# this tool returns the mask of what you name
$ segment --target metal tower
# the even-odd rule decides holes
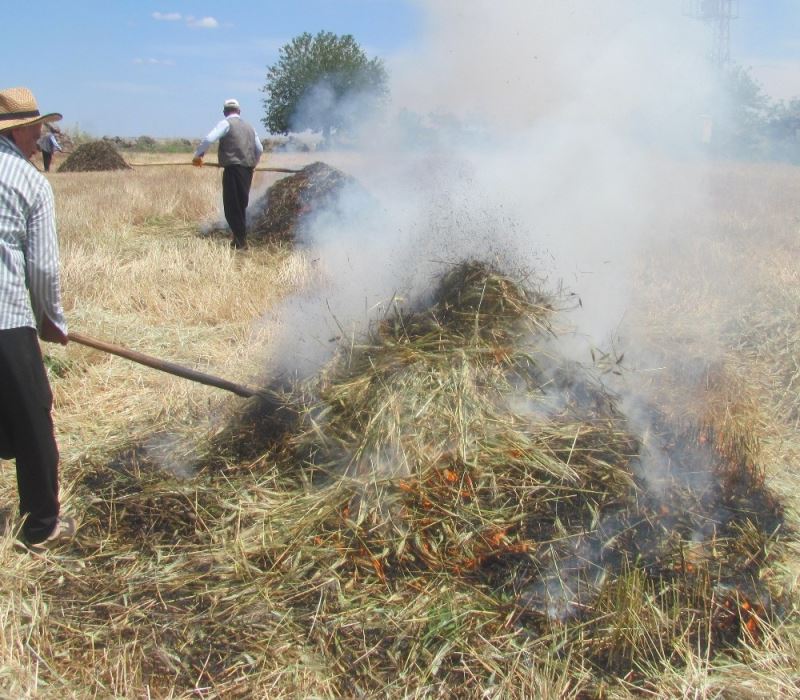
[[[684,13],[701,20],[709,25],[713,34],[712,49],[710,58],[714,66],[720,69],[724,68],[730,61],[730,26],[732,20],[738,18],[739,0],[684,0]]]

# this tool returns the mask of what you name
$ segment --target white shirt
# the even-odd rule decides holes
[[[0,329],[27,327],[40,329],[43,316],[47,316],[63,333],[67,334],[67,326],[61,302],[59,271],[59,256],[53,192],[48,180],[28,161],[12,141],[0,134]]]
[[[195,152],[195,157],[202,157],[211,145],[227,134],[230,128],[229,118],[240,118],[240,115],[234,113],[220,121],[206,136],[201,142]],[[263,146],[254,128],[256,151],[258,158],[263,154]]]
[[[60,145],[57,141],[54,134],[50,132],[41,137],[38,142],[41,151],[51,153],[58,151],[62,151]]]

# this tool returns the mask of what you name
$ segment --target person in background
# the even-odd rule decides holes
[[[222,183],[224,212],[226,220],[233,234],[232,247],[239,249],[247,249],[246,232],[246,211],[249,201],[249,195],[254,170],[263,152],[263,147],[254,128],[240,118],[240,105],[236,99],[227,99],[223,105],[223,118],[201,142],[196,150],[192,163],[197,166],[202,166],[205,153],[213,142],[219,141],[218,160],[223,169]]]
[[[42,135],[37,142],[38,147],[42,154],[44,169],[45,172],[49,172],[54,151],[63,151],[56,138],[53,129],[45,123]]]
[[[43,549],[73,536],[76,529],[75,519],[60,513],[58,477],[59,457],[52,418],[52,395],[38,339],[67,345],[67,327],[60,295],[59,258],[53,193],[49,182],[29,160],[36,152],[43,124],[62,119],[58,113],[41,115],[32,92],[24,86],[0,90],[0,388],[0,458],[15,460],[22,523],[20,540],[31,549]]]

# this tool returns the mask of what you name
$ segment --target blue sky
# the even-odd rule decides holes
[[[739,0],[739,16],[731,24],[731,44],[732,60],[751,69],[752,73],[762,85],[766,93],[776,99],[788,99],[800,96],[800,0]]]
[[[410,41],[416,31],[418,12],[411,3],[392,0],[266,0],[221,3],[192,0],[79,0],[75,2],[40,0],[33,3],[12,3],[3,8],[5,29],[0,54],[3,64],[3,87],[26,85],[33,90],[42,109],[62,112],[65,126],[77,125],[94,135],[203,136],[221,115],[221,104],[228,97],[236,97],[255,126],[263,114],[261,86],[265,83],[267,66],[277,61],[279,48],[304,31],[314,34],[321,30],[353,35],[370,57],[393,51]]]
[[[81,0],[74,2],[39,0],[34,3],[7,3],[3,10],[4,38],[0,48],[4,88],[22,84],[33,89],[43,110],[63,112],[65,127],[77,126],[93,135],[201,137],[219,118],[223,99],[236,96],[243,105],[243,114],[263,132],[259,122],[263,114],[262,92],[267,67],[277,60],[279,48],[301,32],[329,31],[352,34],[370,57],[381,56],[391,65],[391,56],[411,50],[425,26],[425,5],[437,0],[231,0],[225,3],[194,0]],[[770,95],[783,99],[800,93],[800,0],[739,0],[739,17],[732,22],[731,53],[735,61],[749,67]],[[606,0],[570,0],[577,8],[596,13]],[[505,0],[495,0],[499,10]]]

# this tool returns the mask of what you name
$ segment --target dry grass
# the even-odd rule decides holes
[[[631,493],[631,476],[612,469],[602,455],[627,453],[630,436],[608,417],[590,430],[578,423],[550,424],[548,437],[505,423],[480,389],[503,381],[501,366],[515,358],[505,331],[459,346],[425,324],[408,344],[408,328],[385,328],[349,358],[350,375],[331,372],[296,419],[304,426],[287,442],[275,432],[275,414],[259,405],[78,346],[47,349],[56,399],[55,419],[61,448],[64,502],[84,518],[78,544],[43,558],[19,554],[10,532],[1,541],[0,686],[7,697],[538,697],[769,698],[797,696],[799,636],[794,609],[758,622],[758,635],[714,656],[701,631],[713,572],[661,588],[632,567],[591,601],[598,616],[578,627],[520,623],[518,607],[496,593],[510,582],[498,575],[476,587],[463,570],[493,556],[516,566],[523,539],[517,526],[525,507],[545,507],[533,494],[596,473],[620,480],[613,493]],[[727,441],[721,449],[758,461],[787,505],[787,519],[797,523],[797,401],[786,389],[800,354],[800,328],[796,316],[797,225],[791,204],[800,192],[800,173],[788,167],[719,167],[707,220],[669,221],[691,233],[642,261],[638,300],[625,332],[672,372],[646,373],[662,390],[664,414],[677,424],[711,423]],[[314,269],[303,253],[286,248],[259,248],[235,257],[223,243],[197,237],[197,224],[218,215],[219,171],[178,166],[120,173],[51,174],[57,199],[67,315],[74,329],[246,384],[261,384],[275,331],[270,310],[313,278]],[[763,576],[778,597],[796,593],[800,554],[784,553],[784,542],[744,529],[738,541],[719,546],[759,550]],[[524,467],[536,441],[561,447],[538,465],[538,483]],[[472,488],[515,498],[493,501],[485,495],[461,511],[467,474]],[[0,488],[6,505],[17,499],[9,464]],[[312,157],[269,156],[272,165],[298,168]],[[511,462],[497,453],[512,433],[519,453]],[[410,413],[422,417],[414,434],[406,434],[402,419]],[[404,474],[380,472],[386,462],[410,466]],[[473,313],[464,320],[482,330],[492,325]],[[359,410],[388,395],[382,411]],[[603,675],[599,661],[626,673]],[[480,437],[491,417],[493,441]],[[501,520],[510,527],[502,533],[489,528]],[[415,404],[423,384],[429,398]],[[426,501],[448,511],[431,513]]]
[[[283,292],[263,272],[263,266],[283,261],[281,282],[289,286],[303,283],[304,267],[301,256],[278,250],[257,252],[247,259],[236,258],[222,245],[196,237],[197,219],[211,215],[219,194],[218,173],[155,169],[139,173],[75,174],[51,178],[56,188],[63,260],[63,284],[70,328],[154,355],[193,365],[199,369],[243,380],[258,374],[257,360],[247,357],[246,349],[254,332],[251,321],[267,311]],[[56,389],[57,407],[65,412],[58,424],[64,433],[61,449],[68,449],[73,438],[82,451],[97,441],[107,446],[108,435],[126,436],[131,420],[146,423],[166,414],[173,421],[173,407],[202,399],[193,386],[72,344],[67,350],[51,349],[51,355],[69,367],[79,365],[82,371],[68,372]],[[90,439],[71,428],[86,423],[84,403],[88,395],[99,419],[91,427],[98,437]],[[178,173],[184,186],[176,187]]]

